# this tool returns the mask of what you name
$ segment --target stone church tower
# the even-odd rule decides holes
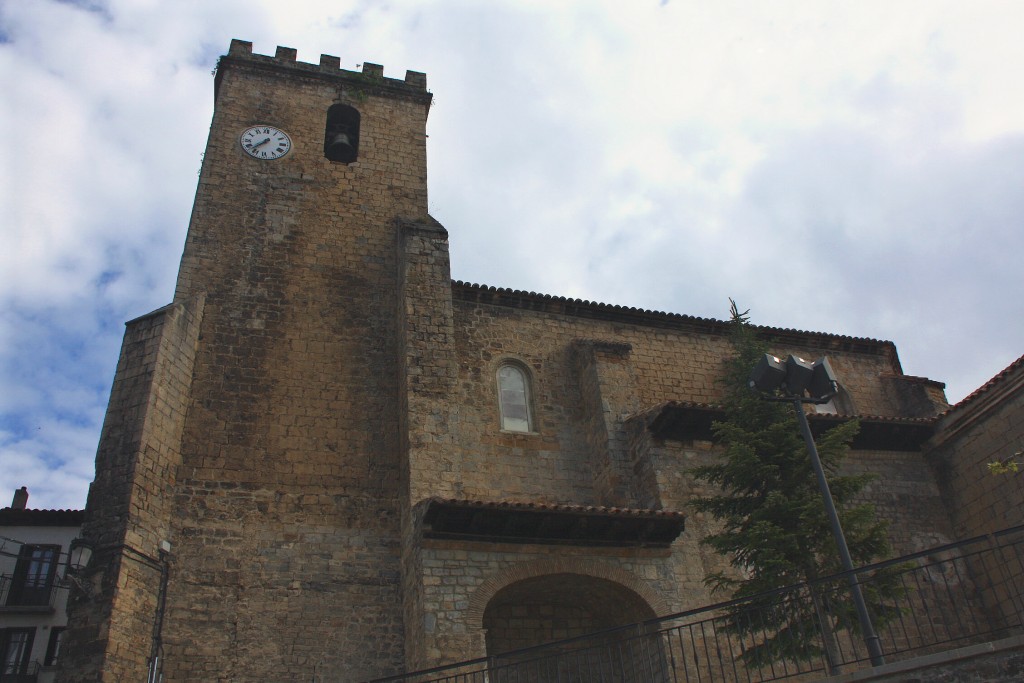
[[[402,489],[399,387],[406,381],[399,362],[408,314],[399,296],[402,288],[420,288],[421,264],[408,264],[406,241],[416,241],[412,260],[429,259],[441,285],[448,288],[445,233],[427,218],[425,124],[431,100],[423,73],[408,72],[404,81],[383,77],[383,67],[366,63],[361,73],[341,71],[338,57],[323,56],[319,65],[297,63],[294,50],[279,49],[275,58],[251,54],[251,44],[235,40],[216,71],[214,114],[173,304],[129,323],[98,455],[85,534],[100,546],[100,566],[94,599],[76,605],[66,680],[94,680],[98,668],[106,680],[145,680],[149,657],[162,656],[167,680],[298,680],[344,656],[353,675],[395,670],[403,665],[403,620],[400,601]],[[152,652],[153,614],[162,613],[161,652]],[[362,653],[366,668],[351,665],[351,654]]]
[[[450,280],[447,232],[427,214],[425,123],[432,99],[421,72],[393,80],[369,63],[358,73],[340,70],[338,57],[321,56],[319,64],[297,62],[295,51],[280,47],[274,57],[253,54],[250,42],[234,41],[215,73],[215,110],[173,303],[128,323],[98,452],[83,534],[97,548],[82,591],[72,601],[61,681],[140,681],[157,672],[167,681],[356,681],[503,652],[711,604],[703,579],[723,563],[699,544],[710,522],[682,515],[691,497],[708,492],[687,471],[717,457],[710,429],[722,391],[716,377],[730,351],[727,323],[463,283]],[[891,524],[895,550],[909,552],[922,535],[950,540],[954,529],[922,450],[946,404],[941,383],[904,375],[892,342],[763,327],[775,353],[829,358],[843,388],[840,397],[812,420],[818,430],[857,414],[863,426],[850,459],[850,470],[882,475],[869,495]]]

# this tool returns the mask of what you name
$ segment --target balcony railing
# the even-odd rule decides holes
[[[42,667],[38,662],[34,661],[29,663],[27,667],[20,671],[6,671],[0,668],[0,683],[39,683],[39,675]]]
[[[12,576],[4,575],[0,577],[0,610],[7,611],[29,611],[50,610],[54,608],[57,594],[61,587],[54,582],[48,585],[26,587],[15,582]]]
[[[441,667],[377,679],[373,683],[535,683],[580,681],[642,683],[661,681],[675,683],[733,682],[758,683],[811,674],[848,672],[871,665],[869,655],[857,631],[845,573],[740,600],[725,602],[591,635]],[[1014,635],[1024,632],[1024,525],[993,534],[935,548],[855,570],[867,596],[873,595],[880,581],[886,581],[899,597],[871,602],[885,658],[890,662]],[[779,659],[758,657],[768,647],[800,655]]]

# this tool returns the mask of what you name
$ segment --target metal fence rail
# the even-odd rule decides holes
[[[647,683],[768,682],[807,674],[849,671],[869,665],[869,655],[859,635],[844,573],[739,600],[730,601],[581,637],[436,668],[377,679],[373,683]],[[896,587],[897,597],[886,600],[869,600],[886,660],[893,661],[1024,632],[1024,525],[936,548],[856,569],[865,593],[872,596],[880,581]],[[801,654],[792,658],[758,659],[768,645]]]

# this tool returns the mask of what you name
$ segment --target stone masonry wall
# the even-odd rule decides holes
[[[422,603],[423,577],[416,537],[417,519],[408,502],[431,496],[434,471],[448,468],[459,411],[452,398],[457,369],[454,353],[452,309],[447,234],[438,223],[431,221],[401,224],[398,239],[400,278],[399,318],[403,388],[400,414],[403,490],[402,586],[406,644],[405,663],[408,670],[425,666],[424,621],[428,616]]]
[[[715,403],[720,395],[716,379],[730,348],[726,335],[635,325],[455,300],[454,304],[458,381],[453,402],[457,411],[450,452],[436,451],[445,465],[420,472],[432,496],[470,499],[599,505],[622,504],[684,511],[691,497],[705,493],[686,470],[718,456],[712,442],[678,442],[654,440],[629,416],[666,401]],[[587,567],[615,568],[616,581],[631,587],[660,610],[680,611],[713,603],[724,596],[711,594],[702,582],[707,573],[725,567],[725,560],[700,545],[712,522],[695,513],[688,518],[686,530],[668,551],[425,541],[419,556],[405,566],[423,577],[419,592],[423,623],[414,636],[427,647],[416,664],[426,666],[487,654],[481,633],[486,597],[533,571],[587,573]],[[904,553],[921,549],[926,538],[942,540],[951,532],[932,472],[919,453],[892,451],[855,451],[846,466],[851,472],[874,471],[881,477],[865,494],[891,522],[894,545]],[[898,383],[891,358],[877,353],[789,346],[775,351],[815,358],[827,353],[856,410],[862,414],[898,416],[900,407],[882,381]],[[536,433],[511,433],[500,430],[495,383],[495,368],[510,358],[530,369]],[[626,479],[626,497],[616,496],[613,472]]]
[[[636,501],[631,499],[631,476],[623,420],[638,409],[635,381],[629,359],[631,349],[628,345],[590,340],[578,340],[573,344],[582,401],[580,408],[581,430],[585,436],[584,446],[590,454],[595,500],[606,506],[636,506]]]
[[[296,62],[294,50],[280,48],[275,58],[252,54],[250,45],[236,40],[218,68],[215,112],[180,270],[176,300],[201,291],[208,296],[173,502],[172,556],[164,637],[166,680],[364,680],[402,665],[404,645],[400,578],[401,534],[397,230],[399,221],[426,217],[425,119],[430,99],[422,75],[408,74],[404,82],[383,77],[381,67],[367,63],[360,75],[338,70],[338,58],[323,56],[319,65]],[[340,102],[360,112],[359,158],[351,164],[328,161],[323,152],[327,110]],[[292,136],[292,151],[277,161],[251,159],[240,149],[239,133],[256,123],[277,126]]]
[[[84,598],[76,592],[71,604],[68,637],[61,656],[60,681],[144,680],[150,652],[160,573],[157,557],[160,542],[170,536],[170,510],[176,470],[181,461],[180,444],[203,306],[202,295],[132,321],[127,326],[97,455],[97,476],[90,489],[83,535],[97,549],[89,570],[93,596]]]
[[[669,560],[669,550],[635,549],[599,549],[578,547],[425,541],[421,549],[423,573],[423,613],[429,616],[424,634],[426,649],[425,661],[431,665],[458,661],[487,655],[484,628],[484,613],[490,601],[498,591],[519,581],[558,574],[571,574],[611,581],[636,593],[646,604],[652,614],[665,614],[699,604],[704,592],[700,582],[703,576],[680,574]],[[685,553],[685,548],[673,548],[674,553]]]
[[[943,482],[947,505],[953,514],[957,536],[963,538],[990,533],[1024,523],[1024,469],[1016,473],[992,474],[987,463],[1013,461],[1024,463],[1024,391],[1024,362],[1019,360],[987,387],[963,402],[943,418],[938,434],[932,441],[929,456],[939,471]]]
[[[482,305],[455,299],[455,339],[460,372],[456,402],[460,407],[459,428],[450,465],[435,472],[432,490],[442,497],[523,500],[540,502],[597,503],[601,496],[593,459],[593,425],[595,405],[615,416],[603,426],[614,458],[624,458],[625,438],[614,434],[633,405],[641,410],[669,400],[716,403],[721,390],[716,381],[730,348],[727,336],[688,331],[683,325],[676,330],[549,314],[514,308]],[[860,414],[898,415],[880,386],[879,377],[893,369],[886,356],[829,350],[829,358]],[[532,372],[536,434],[503,433],[499,428],[495,382],[495,369],[504,359],[517,359]],[[597,390],[593,380],[586,380],[574,349],[587,339],[631,348],[625,369],[634,388],[615,395],[607,406],[583,394]],[[794,353],[813,358],[823,354],[819,348],[778,348],[777,353]]]
[[[922,453],[911,451],[855,450],[850,451],[842,469],[843,474],[872,474],[877,477],[866,486],[861,498],[874,506],[878,518],[888,521],[890,541],[895,555],[911,554],[928,548],[952,542],[958,538],[940,491],[939,482],[932,468]]]
[[[1018,360],[942,417],[938,433],[932,440],[929,457],[939,474],[946,507],[950,510],[956,536],[961,539],[990,534],[1024,523],[1024,470],[999,474],[990,471],[987,464],[996,462],[1024,464],[1024,358]],[[1018,619],[1011,596],[1020,594],[1019,564],[1015,557],[972,564],[971,568],[987,586],[987,591],[992,597],[992,614],[1009,614],[1013,623]]]

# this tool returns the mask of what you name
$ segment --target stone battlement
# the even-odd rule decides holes
[[[222,60],[221,65],[226,66],[235,61],[242,61],[272,67],[291,69],[322,77],[339,78],[346,80],[409,91],[417,91],[428,97],[425,73],[407,70],[404,80],[384,77],[382,64],[363,63],[361,72],[345,70],[340,67],[340,57],[322,54],[318,64],[297,61],[297,49],[278,46],[273,57],[252,53],[252,42],[232,39],[228,53]]]

